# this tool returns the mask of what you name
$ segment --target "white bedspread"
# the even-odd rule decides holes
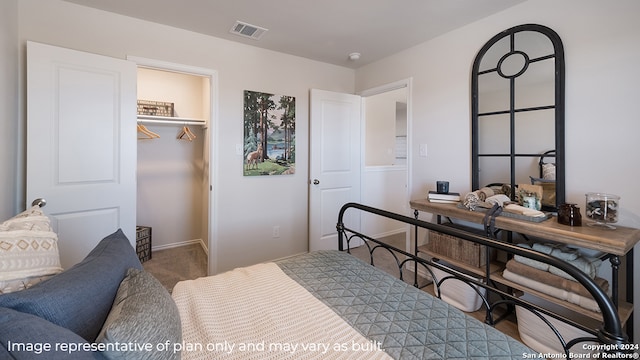
[[[268,263],[239,269],[215,276],[180,282],[175,286],[172,295],[180,312],[183,335],[182,359],[380,359],[391,359],[388,355],[380,349],[379,344],[366,339],[329,308],[284,273],[276,264]]]

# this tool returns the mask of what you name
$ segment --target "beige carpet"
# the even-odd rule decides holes
[[[152,252],[152,259],[143,263],[144,269],[149,272],[161,282],[166,289],[170,292],[178,281],[194,279],[207,275],[207,255],[200,244],[193,244],[184,246],[156,251]]]

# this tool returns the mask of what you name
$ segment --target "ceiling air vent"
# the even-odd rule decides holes
[[[230,32],[237,35],[250,38],[255,40],[259,40],[264,34],[268,29],[245,23],[237,21],[231,29]]]

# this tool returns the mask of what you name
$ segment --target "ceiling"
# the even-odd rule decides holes
[[[440,35],[525,1],[521,0],[64,0],[69,2],[167,25],[250,45],[350,68],[357,68],[434,38]],[[229,33],[237,20],[269,30],[259,40],[250,39]],[[350,60],[348,55],[355,52],[362,54],[359,60]]]

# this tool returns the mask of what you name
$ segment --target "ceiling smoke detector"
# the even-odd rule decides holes
[[[349,59],[349,60],[354,61],[359,60],[361,56],[361,54],[357,52],[353,52],[348,55]]]
[[[236,22],[230,30],[230,33],[249,38],[256,40],[259,40],[268,30],[268,29],[246,23],[240,21],[236,21]]]

